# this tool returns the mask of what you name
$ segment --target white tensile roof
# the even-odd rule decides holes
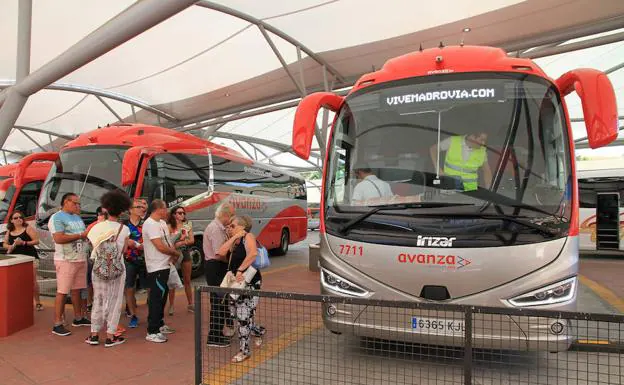
[[[308,92],[328,86],[335,88],[349,86],[358,76],[382,66],[386,59],[425,47],[460,43],[498,46],[525,56],[538,56],[537,63],[554,79],[573,67],[589,67],[606,70],[624,62],[623,32],[617,28],[624,28],[624,0],[457,0],[442,2],[387,0],[381,3],[373,0],[312,0],[280,1],[223,0],[219,1],[201,1],[57,81],[57,88],[87,91],[92,93],[43,90],[31,96],[17,121],[17,125],[72,136],[118,120],[133,121],[182,128],[198,123],[209,127],[191,132],[205,136],[216,132],[209,121],[273,103],[293,101],[301,95],[301,88]],[[33,2],[31,50],[31,73],[41,67],[135,3],[128,0],[87,1],[81,0],[58,0]],[[213,138],[218,142],[246,151],[254,157],[258,149],[277,163],[305,167],[310,165],[287,153],[278,156],[275,146],[245,144],[244,137],[259,138],[290,146],[294,107],[225,123],[216,133],[243,140],[236,143],[230,138]],[[0,53],[0,87],[12,84],[16,71],[18,1],[2,1],[0,5],[0,32],[4,46]],[[49,149],[50,137],[42,132],[13,130],[3,148],[15,152],[40,151],[32,140]],[[611,43],[557,55],[550,54],[566,50],[565,45],[578,45],[608,36]],[[624,109],[624,70],[609,74]],[[582,111],[577,97],[571,94],[568,101],[571,117],[582,118]],[[265,33],[281,56],[299,87],[291,79],[266,38]],[[574,123],[575,139],[585,136],[583,123]],[[619,151],[616,146],[605,151]],[[328,71],[324,79],[323,64]]]

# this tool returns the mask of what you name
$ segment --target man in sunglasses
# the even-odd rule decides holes
[[[123,223],[130,229],[130,239],[129,246],[124,256],[126,269],[126,278],[125,287],[127,314],[130,319],[128,326],[131,328],[137,328],[139,321],[136,312],[137,306],[135,292],[137,281],[146,282],[147,278],[147,274],[143,247],[142,228],[147,210],[147,203],[145,199],[141,198],[134,198],[130,211],[130,218]]]
[[[62,321],[63,317],[66,297],[70,292],[74,311],[74,319],[72,323],[73,327],[90,326],[91,322],[85,317],[81,307],[80,290],[87,288],[87,245],[86,241],[87,235],[84,223],[80,216],[80,199],[75,193],[68,193],[63,196],[61,201],[62,209],[50,217],[48,225],[54,239],[55,247],[54,259],[55,263],[57,280],[57,293],[55,301],[55,322],[51,333],[61,336],[67,336],[72,333],[65,328]]]

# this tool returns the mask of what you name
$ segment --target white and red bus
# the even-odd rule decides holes
[[[624,251],[624,168],[611,168],[607,169],[583,170],[578,172],[580,216],[580,249],[582,253],[619,254]]]
[[[309,157],[318,111],[322,106],[336,112],[327,145],[321,201],[320,248],[321,292],[365,298],[503,307],[532,307],[556,310],[576,309],[579,259],[579,208],[571,126],[564,96],[577,89],[582,103],[590,147],[602,147],[617,138],[618,117],[614,90],[606,74],[592,69],[573,70],[552,80],[531,60],[512,57],[499,48],[471,46],[449,46],[413,52],[388,60],[380,70],[362,76],[346,97],[327,92],[309,94],[298,105],[294,122],[293,149],[301,158]],[[335,332],[355,331],[360,335],[443,345],[464,344],[464,319],[453,313],[385,315],[382,323],[374,310],[326,303],[323,314],[326,327]],[[505,315],[474,318],[473,346],[478,348],[564,350],[571,344],[568,322],[552,319],[533,326],[529,317],[516,319]]]
[[[18,162],[0,167],[0,236],[4,236],[9,219],[9,215],[16,210],[23,212],[28,222],[33,224],[34,222],[39,195],[44,181],[47,176],[52,164],[50,160],[56,157],[56,153],[37,153],[26,156]]]
[[[155,199],[164,199],[169,207],[184,206],[193,225],[195,244],[191,249],[194,276],[201,274],[203,261],[202,240],[203,231],[214,216],[217,205],[222,202],[232,202],[238,214],[250,216],[254,221],[252,231],[266,248],[277,254],[286,254],[289,245],[305,239],[307,230],[305,181],[296,174],[253,161],[230,149],[188,134],[165,128],[136,124],[118,124],[88,132],[67,143],[62,149],[44,184],[37,212],[39,227],[45,227],[51,214],[58,210],[63,193],[72,192],[81,196],[81,214],[87,224],[95,220],[100,198],[106,191],[118,188],[127,191],[131,197],[143,197],[149,202]],[[52,242],[48,236],[44,242]]]

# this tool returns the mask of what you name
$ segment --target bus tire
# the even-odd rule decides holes
[[[282,231],[280,239],[280,243],[279,247],[273,250],[274,254],[274,255],[281,256],[287,254],[289,247],[289,241],[290,243],[289,234],[289,230],[285,227]]]
[[[188,252],[190,254],[192,266],[191,278],[193,279],[202,276],[204,273],[204,260],[203,245],[203,241],[201,236],[195,236],[195,243],[189,247]]]

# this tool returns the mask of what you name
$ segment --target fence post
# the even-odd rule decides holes
[[[472,385],[472,366],[473,364],[472,360],[473,356],[472,351],[473,320],[473,312],[471,307],[467,307],[465,311],[465,337],[464,360],[464,385]]]
[[[202,292],[201,287],[195,287],[195,299],[194,303],[195,311],[194,315],[195,323],[194,333],[195,343],[195,385],[200,385],[203,383],[202,372],[203,374],[202,365],[203,363],[202,356]]]

